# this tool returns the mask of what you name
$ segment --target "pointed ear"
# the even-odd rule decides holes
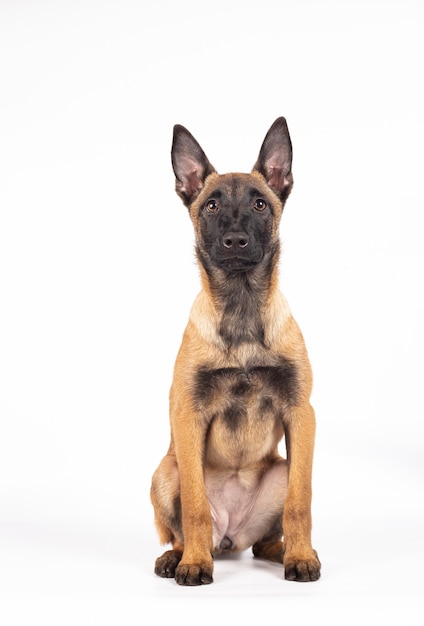
[[[291,169],[292,163],[292,146],[286,121],[284,117],[279,117],[273,124],[266,135],[260,150],[258,158],[253,168],[261,173],[266,179],[269,185],[282,201],[285,201],[291,190],[293,183],[293,178]]]
[[[205,180],[208,175],[215,171],[199,144],[185,127],[180,125],[174,125],[173,140],[171,154],[173,168],[176,178],[176,191],[186,206],[189,206],[202,188]]]

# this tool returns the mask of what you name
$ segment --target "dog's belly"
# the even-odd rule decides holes
[[[206,491],[210,505],[213,528],[213,542],[215,555],[225,552],[243,550],[252,545],[263,537],[274,525],[280,522],[287,489],[287,462],[283,459],[278,459],[260,472],[254,469],[244,470],[234,473],[208,468],[205,473],[205,481]]]
[[[201,370],[198,377],[197,406],[209,422],[205,454],[205,486],[210,506],[213,525],[214,554],[244,549],[261,539],[281,517],[287,486],[287,462],[278,455],[278,444],[284,434],[284,414],[296,396],[296,372],[291,363],[282,359],[277,366],[260,366],[245,368],[224,368],[217,370]]]

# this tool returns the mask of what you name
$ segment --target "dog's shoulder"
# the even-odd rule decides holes
[[[196,335],[196,342],[218,347],[220,349],[224,349],[224,344],[222,338],[219,333],[220,315],[214,306],[213,301],[209,293],[202,289],[195,299],[192,305],[186,330],[186,334]]]

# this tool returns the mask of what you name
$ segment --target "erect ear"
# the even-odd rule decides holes
[[[186,206],[189,206],[202,188],[205,180],[208,175],[215,171],[199,144],[185,127],[181,125],[175,125],[173,132],[173,140],[171,154],[173,168],[176,178],[176,191],[183,201]]]
[[[291,190],[293,184],[293,180],[291,168],[292,164],[292,146],[286,121],[284,117],[279,117],[272,125],[266,135],[260,150],[258,158],[253,168],[261,173],[266,179],[269,185],[278,196],[284,201],[288,196]]]

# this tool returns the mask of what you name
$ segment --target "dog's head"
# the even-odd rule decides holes
[[[180,125],[174,127],[172,151],[172,164],[176,179],[176,191],[189,210],[195,231],[198,257],[204,266],[210,268],[219,268],[231,274],[249,271],[259,265],[278,245],[278,227],[284,205],[294,183],[291,170],[292,150],[290,137],[285,119],[280,116],[271,127],[262,144],[258,158],[250,174],[234,173],[219,175],[209,161],[201,147],[187,129]]]

